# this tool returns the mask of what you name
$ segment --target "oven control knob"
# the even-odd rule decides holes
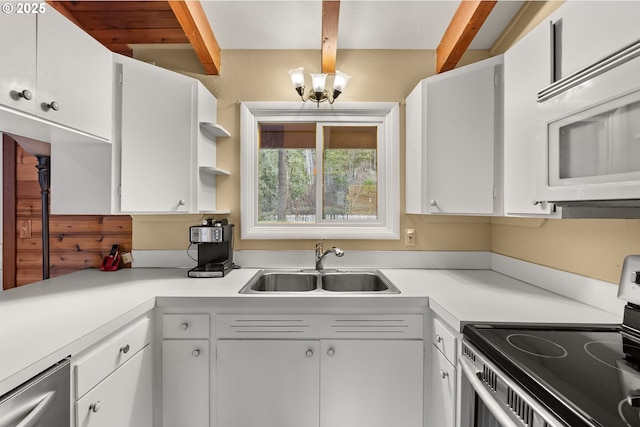
[[[636,284],[640,284],[640,271],[636,271],[631,273],[631,281]]]

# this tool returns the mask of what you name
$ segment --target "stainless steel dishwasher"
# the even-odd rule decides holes
[[[70,427],[70,365],[68,359],[64,359],[8,393],[0,397],[0,427]]]

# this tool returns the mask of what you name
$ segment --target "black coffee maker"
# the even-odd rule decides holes
[[[198,256],[197,261],[198,265],[194,268],[189,270],[188,277],[222,277],[226,275],[234,268],[233,259],[233,224],[229,224],[227,220],[216,220],[210,219],[204,221],[201,226],[190,226],[190,243],[198,245]]]

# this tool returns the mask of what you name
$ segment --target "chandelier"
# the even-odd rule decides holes
[[[312,84],[312,89],[310,89],[305,98],[305,91],[303,67],[297,67],[288,71],[293,85],[303,102],[310,100],[317,103],[319,108],[319,102],[329,101],[331,105],[344,90],[351,76],[338,70],[334,72],[333,92],[330,97],[329,92],[325,87],[326,79],[328,74],[324,73],[310,73]]]

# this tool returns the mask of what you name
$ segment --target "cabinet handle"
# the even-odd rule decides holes
[[[327,355],[331,357],[335,355],[335,349],[332,347],[330,347],[327,352]]]
[[[178,203],[179,203],[180,206],[182,206],[186,205],[186,200],[184,199],[180,199]]]
[[[429,205],[433,207],[437,206],[437,201],[435,200],[431,200],[429,204],[431,204]]]
[[[200,350],[198,349],[196,349],[192,351],[192,356],[195,357],[199,357],[200,353]]]
[[[312,357],[313,355],[314,354],[312,349],[308,349],[306,352],[306,356],[308,357]]]
[[[22,91],[18,93],[18,95],[20,98],[24,98],[26,100],[32,100],[33,97],[31,92],[30,91],[25,89],[25,90]]]
[[[60,108],[58,103],[56,101],[52,101],[51,103],[45,105],[49,108],[47,109],[51,109],[55,111],[59,111]]]
[[[187,322],[185,322],[181,324],[180,327],[181,330],[186,331],[188,329],[189,325]]]
[[[436,342],[440,343],[441,341],[442,343],[443,339],[440,335],[436,335]]]
[[[89,410],[92,412],[96,413],[100,410],[101,406],[101,401],[96,401],[98,402],[93,403],[89,406]]]
[[[449,375],[450,374],[446,371],[442,369],[440,371],[440,375],[442,379],[446,379]]]
[[[129,352],[130,348],[131,347],[127,344],[128,345],[123,346],[120,348],[120,352],[124,353],[125,354]]]

